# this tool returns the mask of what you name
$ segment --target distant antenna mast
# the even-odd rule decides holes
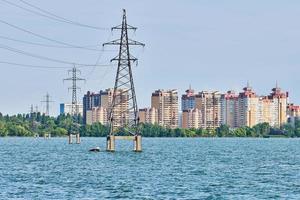
[[[50,111],[49,113],[50,109],[50,103],[54,102],[50,100],[50,98],[51,96],[47,93],[45,97],[45,100],[41,101],[41,103],[46,103],[46,110],[45,115],[48,116],[49,116],[49,115]]]
[[[71,70],[68,70],[68,74],[72,73],[72,77],[70,77],[62,80],[65,81],[72,81],[72,87],[67,88],[70,90],[72,90],[72,100],[71,115],[78,115],[79,113],[78,105],[77,100],[77,90],[81,88],[77,87],[77,81],[85,81],[85,79],[78,77],[78,73],[81,74],[81,71],[77,69],[75,65],[74,66]]]

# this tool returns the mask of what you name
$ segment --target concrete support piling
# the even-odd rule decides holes
[[[70,145],[71,144],[73,143],[73,135],[71,134],[69,134],[69,139],[68,137],[69,141],[68,139]]]
[[[134,141],[134,151],[137,152],[141,152],[142,150],[142,137],[140,135],[136,135]]]
[[[80,134],[78,133],[74,134],[69,134],[68,139],[69,144],[73,144],[73,137],[75,140],[76,144],[80,144],[81,143]]]
[[[81,140],[80,138],[80,134],[78,132],[76,135],[76,144],[80,144]]]
[[[50,139],[51,138],[51,134],[49,133],[45,133],[44,135],[44,139]]]
[[[109,135],[111,136],[107,136],[107,146],[106,150],[110,152],[114,152],[115,150],[115,136],[113,135]]]
[[[133,141],[133,151],[136,152],[141,152],[142,150],[142,136],[138,135],[132,136],[118,136],[110,135],[108,136],[107,137],[107,145],[106,150],[110,152],[114,152],[115,150],[115,141],[118,140],[129,140]]]

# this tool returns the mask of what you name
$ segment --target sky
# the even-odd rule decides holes
[[[129,34],[131,38],[146,44],[145,48],[133,47],[130,52],[139,59],[138,65],[133,65],[133,71],[138,103],[139,107],[149,107],[151,103],[151,93],[158,89],[178,89],[180,97],[190,85],[197,91],[208,90],[216,90],[223,92],[230,90],[241,91],[248,81],[255,91],[260,95],[268,95],[277,82],[282,89],[290,93],[290,101],[300,105],[299,75],[300,69],[300,25],[299,21],[300,13],[300,1],[296,0],[248,0],[243,1],[237,0],[150,0],[53,0],[49,1],[29,0],[0,0],[0,112],[6,114],[29,113],[31,104],[38,106],[41,111],[45,112],[45,105],[41,103],[48,91],[52,100],[50,114],[56,116],[59,112],[59,103],[71,101],[70,82],[63,82],[63,78],[68,78],[68,70],[72,68],[72,63],[96,64],[99,57],[99,63],[106,66],[92,67],[81,67],[81,77],[87,80],[78,84],[82,88],[78,93],[78,97],[81,102],[83,94],[88,90],[96,92],[104,89],[113,87],[116,70],[116,66],[109,62],[117,53],[116,48],[110,47],[102,48],[102,43],[119,38],[120,32],[110,32],[110,27],[121,24],[122,8],[126,9],[129,24],[138,27],[137,32]],[[61,22],[42,16],[47,14],[25,4],[29,3],[66,19],[101,28],[94,29]],[[23,51],[31,54],[67,62],[59,63],[22,54],[7,50],[7,47]],[[78,46],[88,47],[99,51],[75,48],[61,48],[62,44],[54,43],[53,40]],[[9,65],[2,62],[8,62],[51,67],[56,68],[34,68]],[[52,40],[52,41],[41,38],[7,25],[8,23]],[[8,40],[7,37],[28,42],[43,44],[48,46],[40,46]],[[44,15],[38,15],[28,11],[29,9]]]

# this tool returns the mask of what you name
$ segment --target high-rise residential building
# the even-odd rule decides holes
[[[295,105],[291,103],[287,105],[287,117],[288,123],[292,124],[293,126],[295,125],[295,121],[300,119],[300,107],[299,105]]]
[[[86,114],[88,110],[91,110],[96,107],[100,106],[101,102],[100,95],[99,93],[92,93],[89,91],[84,95],[83,100],[83,122],[86,123],[87,123],[87,121]]]
[[[195,107],[200,110],[202,116],[201,117],[201,128],[205,128],[212,129],[219,127],[221,124],[221,94],[217,92],[218,91],[212,92],[203,91],[198,93],[195,97]]]
[[[105,112],[103,111],[106,115],[106,120],[108,120],[110,111],[110,109],[113,97],[114,89],[105,89],[107,90],[102,90],[98,93],[93,93],[89,92],[85,95],[83,99],[84,103],[84,122],[87,123],[87,111],[91,111],[93,112],[89,112],[89,122],[91,122],[91,119],[95,119],[97,118],[92,118],[90,117],[97,114],[94,113],[98,112],[96,113],[102,112],[101,108],[105,110]],[[128,110],[128,92],[124,90],[119,90],[116,94],[118,98],[117,100],[117,104],[115,107],[114,114],[113,118],[114,126],[120,126],[121,123],[126,123],[128,119],[129,114],[125,111]]]
[[[101,90],[99,94],[100,98],[101,106],[105,108],[110,109],[108,108],[112,105],[111,104],[113,97],[113,93],[114,89],[110,88],[109,89],[103,90]]]
[[[201,123],[202,121],[201,116],[201,111],[199,109],[195,108],[193,109],[183,110],[182,113],[182,128],[191,129],[189,128],[194,128],[196,129],[201,128]]]
[[[293,103],[289,103],[287,106],[287,116],[290,117],[296,117],[300,118],[300,106],[298,105],[294,105]]]
[[[278,127],[286,123],[287,121],[287,113],[288,97],[288,93],[282,91],[276,84],[276,87],[272,89],[272,93],[268,96],[268,98],[271,102],[271,108],[270,116],[271,120],[270,125]]]
[[[60,114],[70,114],[71,116],[72,112],[72,104],[70,103],[61,103],[60,106]],[[80,115],[82,116],[83,114],[83,105],[78,103],[77,105],[76,103],[76,106]]]
[[[142,123],[148,123],[153,124],[158,123],[158,110],[155,108],[142,108],[144,109],[139,109],[139,122]]]
[[[104,125],[107,125],[107,109],[101,106],[99,107],[94,107],[90,110],[87,110],[86,115],[86,124],[90,125],[94,123],[99,122]]]
[[[224,124],[228,125],[229,127],[234,128],[238,127],[238,97],[239,97],[235,92],[231,90],[226,93],[221,95],[221,123]]]
[[[158,124],[167,127],[173,128],[177,128],[178,126],[178,94],[177,90],[173,89],[174,90],[156,90],[153,94],[152,92],[151,103],[151,107],[157,109],[158,113]]]
[[[237,126],[240,127],[246,126],[251,127],[259,123],[259,119],[258,115],[260,106],[259,103],[259,98],[253,90],[248,83],[246,87],[243,88],[243,92],[240,93],[238,99],[238,109],[237,113],[238,121]]]
[[[271,115],[274,110],[273,104],[271,100],[268,97],[264,96],[259,98],[259,109],[257,114],[258,119],[258,123],[266,122],[270,124],[272,126],[274,125],[272,120]]]
[[[191,89],[191,85],[190,87],[187,91],[186,89],[186,94],[182,95],[181,100],[181,109],[182,111],[186,110],[190,110],[195,108],[195,96],[194,91],[195,90]]]
[[[116,103],[114,111],[112,118],[113,118],[113,126],[115,127],[119,127],[123,125],[121,124],[127,124],[129,119],[129,115],[133,114],[132,113],[128,113],[128,106],[129,108],[128,101],[129,95],[127,90],[123,89],[119,89],[116,93]],[[111,105],[114,93],[114,89],[107,89],[104,91],[100,91],[100,93],[101,107],[105,108],[107,111],[107,118],[109,121],[109,116],[111,109]]]
[[[234,128],[235,127],[241,127],[245,126],[252,127],[257,124],[266,122],[274,127],[278,127],[285,123],[287,119],[286,116],[287,97],[287,93],[283,92],[278,86],[272,89],[272,93],[268,96],[258,96],[249,85],[249,82],[245,88],[243,88],[243,92],[239,93],[238,98],[235,94],[229,93],[222,96],[221,104],[222,110],[222,123]]]

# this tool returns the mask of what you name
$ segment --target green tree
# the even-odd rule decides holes
[[[286,124],[284,125],[283,126],[283,130],[284,130],[286,135],[289,137],[294,137],[295,135],[295,131],[294,127],[290,124]]]
[[[221,126],[216,129],[216,133],[218,137],[230,136],[228,135],[230,135],[230,130],[228,125],[222,124]]]
[[[6,127],[6,124],[2,121],[0,121],[0,136],[3,137],[7,136],[8,135],[8,131]]]
[[[245,127],[239,127],[241,128],[236,128],[233,132],[235,137],[246,137],[247,135],[247,131]]]

